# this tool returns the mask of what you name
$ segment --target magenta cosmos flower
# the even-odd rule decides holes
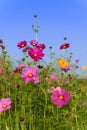
[[[70,47],[70,44],[68,43],[64,43],[66,44],[62,44],[60,47],[60,49],[66,49]]]
[[[69,100],[70,100],[70,96],[69,92],[64,89],[63,89],[59,87],[55,88],[51,96],[51,101],[52,99],[53,104],[55,104],[59,107],[61,107],[67,104],[68,104]]]
[[[10,109],[11,107],[11,99],[9,98],[2,98],[0,101],[0,112],[2,112]]]
[[[55,82],[57,80],[57,76],[54,74],[53,73],[50,77],[50,81],[53,82]]]
[[[22,72],[21,78],[23,78],[26,84],[27,83],[31,81],[33,81],[35,84],[39,82],[38,69],[37,67],[32,68],[32,66],[28,66],[30,67],[25,68]]]
[[[25,40],[20,42],[16,45],[20,48],[18,49],[23,48],[26,46],[27,46],[27,42]]]
[[[73,69],[72,68],[71,66],[66,66],[61,69],[66,72]]]
[[[36,46],[38,43],[38,41],[36,40],[31,40],[30,43],[32,46]]]
[[[31,58],[35,60],[33,61],[37,61],[42,59],[44,55],[42,51],[43,50],[41,50],[36,47],[37,48],[30,48],[30,51],[29,49],[28,53],[31,57]]]
[[[38,49],[42,50],[46,48],[45,44],[40,44],[35,47],[40,48]]]

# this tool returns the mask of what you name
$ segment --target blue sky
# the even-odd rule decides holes
[[[33,31],[31,26],[35,23],[35,20],[33,16],[36,13],[38,16],[38,24],[40,25],[40,29],[38,38],[38,42],[46,44],[46,46],[45,55],[48,56],[49,48],[49,46],[53,46],[53,51],[55,51],[57,57],[61,52],[59,49],[59,46],[64,43],[63,37],[67,37],[67,42],[71,43],[70,44],[70,47],[69,52],[73,52],[73,60],[76,59],[80,59],[80,66],[87,65],[86,55],[87,51],[87,4],[86,0],[0,0],[0,38],[2,38],[7,49],[8,53],[14,60],[20,58],[22,54],[22,51],[17,48],[17,43],[23,40],[27,40],[28,42],[33,39],[35,39],[35,34]]]

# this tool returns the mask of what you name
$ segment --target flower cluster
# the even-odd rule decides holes
[[[17,44],[18,47],[20,48],[24,48],[23,51],[24,52],[28,52],[28,55],[35,61],[43,60],[42,59],[44,56],[43,50],[44,50],[46,46],[44,45],[46,44],[38,44],[38,41],[36,40],[31,40],[30,43],[31,46],[32,44],[33,48],[29,46],[28,46],[26,41],[22,41]]]
[[[28,54],[34,61],[38,61],[43,59],[42,58],[44,57],[43,49],[45,49],[45,45],[43,44],[38,44],[38,41],[36,40],[31,40],[30,43],[34,48],[30,48],[28,52]]]

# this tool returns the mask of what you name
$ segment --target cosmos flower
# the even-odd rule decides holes
[[[59,66],[62,68],[69,66],[69,62],[64,60],[62,57],[61,59],[57,59],[59,60],[57,61]]]
[[[20,42],[17,44],[17,47],[19,47],[19,49],[24,48],[26,45],[27,47],[27,42],[25,40]]]
[[[54,74],[53,73],[50,77],[50,81],[53,82],[55,82],[57,80],[57,76]]]
[[[72,68],[71,66],[66,66],[63,68],[61,69],[66,72],[73,69]]]
[[[83,70],[87,70],[87,66],[83,66],[82,68]]]
[[[38,43],[38,41],[36,40],[31,40],[30,43],[32,46],[36,46]]]
[[[23,78],[26,84],[27,83],[31,81],[33,81],[35,84],[39,82],[38,69],[37,67],[32,68],[32,66],[30,66],[24,69],[23,70],[21,76],[21,78]]]
[[[38,49],[42,50],[46,48],[45,44],[40,44],[35,47],[40,48]]]
[[[20,64],[16,67],[19,69],[24,68],[26,66],[23,62],[22,64]]]
[[[34,61],[37,61],[42,59],[44,55],[42,51],[36,47],[37,48],[30,48],[28,52],[28,53],[30,56]]]
[[[11,107],[11,99],[9,98],[2,98],[0,101],[0,112],[2,112],[10,109]]]
[[[60,47],[60,49],[66,49],[70,47],[70,44],[68,43],[64,43],[66,44],[62,44]]]
[[[69,101],[71,97],[70,96],[69,92],[66,90],[59,87],[58,87],[56,88],[55,88],[51,96],[51,101],[52,99],[53,104],[58,105],[56,106],[61,107],[67,104],[68,104]]]

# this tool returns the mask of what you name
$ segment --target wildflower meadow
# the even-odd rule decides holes
[[[18,61],[17,62],[15,66],[14,62],[10,58],[10,57],[7,52],[2,39],[0,39],[0,47],[1,51],[0,58],[0,130],[87,130],[87,77],[82,74],[87,72],[87,66],[85,66],[81,69],[79,66],[80,59],[76,59],[74,63],[72,63],[72,59],[73,57],[72,53],[68,53],[69,48],[71,47],[69,42],[68,44],[67,42],[67,38],[64,38],[64,43],[60,44],[60,46],[58,46],[58,49],[61,50],[61,55],[60,55],[56,58],[54,54],[52,58],[50,58],[53,51],[54,51],[51,45],[49,48],[50,55],[49,59],[50,59],[48,63],[44,57],[46,55],[44,51],[46,49],[46,45],[44,43],[40,43],[40,41],[38,41],[38,36],[39,26],[34,27],[34,25],[31,26],[36,34],[36,38],[32,40],[29,41],[23,40],[18,43],[17,44],[17,49],[21,50],[21,53],[23,53],[23,57]],[[36,14],[34,17],[37,18]],[[68,55],[65,54],[67,53]]]

